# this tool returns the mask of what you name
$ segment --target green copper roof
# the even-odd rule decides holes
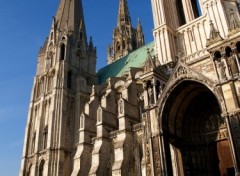
[[[105,82],[108,78],[113,77],[119,77],[121,76],[132,67],[138,68],[143,66],[147,58],[147,50],[148,48],[152,56],[153,54],[154,56],[154,42],[152,42],[132,52],[128,55],[106,66],[99,70],[97,74],[98,76],[98,83],[101,84]]]

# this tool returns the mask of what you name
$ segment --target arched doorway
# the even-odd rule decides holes
[[[228,141],[227,129],[224,120],[221,116],[221,108],[216,97],[211,90],[201,83],[194,81],[185,80],[180,82],[171,92],[164,104],[161,115],[162,115],[162,128],[164,137],[165,145],[166,162],[168,167],[168,173],[172,173],[174,175],[199,176],[229,176],[234,175],[233,161],[231,155],[230,145]]]

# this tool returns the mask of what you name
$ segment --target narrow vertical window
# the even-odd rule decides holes
[[[51,32],[50,36],[50,40],[53,40],[53,32]]]
[[[186,21],[183,7],[182,0],[176,0],[176,7],[179,19],[179,24],[180,26],[186,24]]]
[[[65,58],[65,44],[61,44],[60,51],[60,60],[64,60]]]
[[[121,43],[117,42],[116,47],[117,51],[120,51],[121,47],[120,48],[120,44]]]
[[[44,167],[45,161],[43,159],[40,163],[39,168],[39,176],[43,176],[44,174]]]
[[[46,126],[44,127],[43,136],[43,149],[44,151],[47,147],[47,142],[48,130],[48,126]]]
[[[83,32],[81,30],[80,35],[80,40],[82,40],[83,36]]]
[[[84,124],[84,115],[82,115],[80,121],[81,119],[80,124],[80,128],[83,128],[84,126],[83,122]]]
[[[27,176],[31,176],[31,173],[32,165],[30,165],[27,173]]]
[[[192,8],[194,16],[194,18],[197,18],[202,15],[201,9],[200,6],[199,0],[191,0]]]
[[[35,131],[32,138],[32,142],[31,153],[34,153],[35,149],[35,143],[36,133]]]
[[[70,89],[72,88],[72,73],[70,70],[67,75],[67,88]]]

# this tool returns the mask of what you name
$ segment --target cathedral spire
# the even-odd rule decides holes
[[[60,0],[59,7],[55,17],[53,17],[53,22],[50,30],[50,34],[40,51],[38,57],[36,74],[34,81],[27,125],[26,127],[24,148],[20,173],[21,176],[32,175],[40,175],[38,176],[49,175],[60,176],[71,175],[71,172],[78,172],[78,167],[73,171],[72,163],[76,160],[73,158],[78,140],[78,135],[79,127],[77,122],[80,115],[81,109],[84,109],[85,99],[89,94],[93,84],[96,84],[96,49],[93,44],[92,38],[87,42],[86,32],[83,15],[82,0]],[[79,160],[77,160],[75,165],[77,165]],[[39,159],[39,152],[41,155]],[[73,136],[72,138],[68,136]]]
[[[130,14],[128,9],[127,0],[120,0],[119,3],[119,9],[117,23],[117,27],[114,29],[113,34],[113,41],[112,46],[109,46],[107,50],[108,58],[108,64],[109,64],[127,55],[131,52],[144,45],[144,36],[142,31],[142,27],[139,21],[138,28],[138,29],[132,27],[131,21]]]
[[[118,27],[119,27],[124,24],[127,25],[131,25],[131,20],[128,8],[127,1],[125,0],[120,0],[119,7],[118,19],[117,23]]]
[[[142,26],[139,18],[138,17],[137,31],[136,35],[138,36],[136,36],[137,40],[137,47],[139,48],[145,45],[144,36]]]
[[[57,28],[61,30],[63,30],[67,27],[68,31],[74,31],[76,32],[81,30],[80,27],[85,27],[84,22],[82,6],[82,1],[80,0],[60,0],[60,3],[57,11],[56,18]]]

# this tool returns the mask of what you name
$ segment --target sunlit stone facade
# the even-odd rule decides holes
[[[154,26],[153,32],[154,42],[131,52],[120,55],[116,59],[109,54],[109,64],[95,73],[96,57],[96,50],[91,39],[87,43],[82,4],[80,0],[61,0],[57,14],[53,21],[49,36],[39,53],[36,75],[34,81],[25,136],[24,146],[21,169],[19,175],[38,176],[88,176],[115,176],[119,175],[140,176],[201,176],[240,175],[240,73],[240,37],[239,0],[151,0],[152,6]],[[143,32],[139,40],[144,44]],[[120,10],[122,6],[126,1],[120,0]],[[128,21],[125,15],[123,20]],[[122,44],[119,49],[124,48]]]

